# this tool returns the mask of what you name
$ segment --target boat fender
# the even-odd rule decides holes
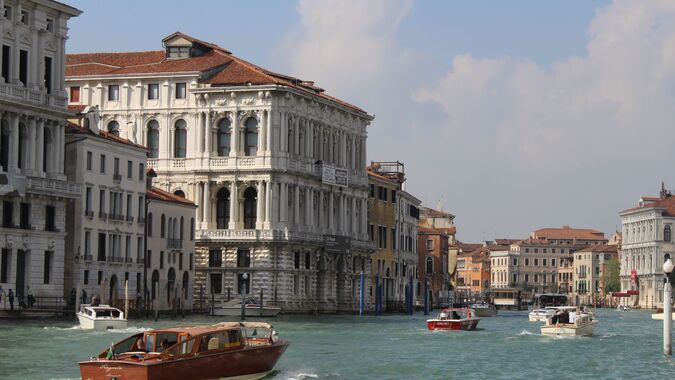
[[[278,334],[277,332],[273,330],[271,336],[272,342],[275,343],[278,341]]]

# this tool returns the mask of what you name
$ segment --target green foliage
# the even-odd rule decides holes
[[[608,294],[613,292],[617,292],[621,290],[620,275],[620,264],[618,259],[612,259],[605,264],[604,277],[605,289],[605,293]]]

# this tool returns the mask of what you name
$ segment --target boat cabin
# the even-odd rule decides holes
[[[123,312],[116,308],[104,305],[93,306],[86,304],[80,306],[80,313],[89,317],[93,319],[104,318],[123,319]]]

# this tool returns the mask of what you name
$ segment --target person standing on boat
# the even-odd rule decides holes
[[[578,310],[574,310],[569,313],[569,323],[574,324],[576,321],[579,315]]]
[[[87,297],[88,299],[87,295],[86,290],[82,289],[81,302],[82,304],[86,304],[87,302]]]
[[[12,289],[9,289],[8,295],[10,306],[10,310],[14,311],[14,291],[13,293]]]

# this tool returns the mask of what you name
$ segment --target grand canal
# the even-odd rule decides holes
[[[675,377],[675,359],[662,355],[662,322],[651,320],[649,312],[638,311],[622,312],[601,309],[597,313],[600,320],[595,336],[583,338],[552,338],[539,336],[539,324],[527,321],[527,312],[501,312],[498,317],[481,319],[478,332],[432,332],[426,330],[422,313],[411,316],[284,316],[271,320],[282,338],[290,341],[291,345],[277,365],[276,370],[268,379],[502,379],[535,379],[542,378],[565,379],[669,379]],[[132,320],[127,330],[116,332],[81,331],[74,322],[54,321],[0,321],[0,379],[79,379],[77,362],[100,352],[113,342],[140,330],[164,326],[214,323],[221,320],[205,316],[193,316],[184,319],[142,320]]]

